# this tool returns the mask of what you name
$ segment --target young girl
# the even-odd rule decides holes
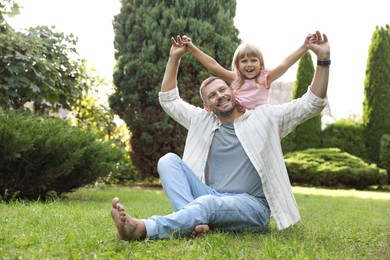
[[[203,52],[193,44],[192,40],[187,36],[183,36],[183,43],[187,48],[207,69],[220,78],[231,84],[235,92],[237,102],[239,109],[253,109],[260,105],[268,103],[269,93],[271,83],[280,77],[309,50],[308,44],[317,42],[317,34],[309,34],[305,39],[304,43],[294,52],[284,59],[281,64],[271,70],[265,69],[263,56],[260,50],[252,44],[244,43],[237,48],[234,54],[232,62],[232,71],[225,69],[213,58]]]

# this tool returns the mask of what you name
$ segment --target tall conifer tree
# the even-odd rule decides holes
[[[321,115],[317,115],[296,127],[291,134],[287,136],[282,142],[284,153],[289,152],[303,150],[309,148],[319,148],[321,144]],[[295,99],[302,97],[307,91],[308,86],[310,85],[314,74],[314,68],[312,58],[310,52],[307,52],[300,60],[299,62],[296,81],[294,82],[294,86],[292,94],[292,98]]]
[[[131,141],[132,151],[131,158],[142,178],[154,177],[158,176],[156,169],[158,159],[167,152],[174,152],[181,156],[183,151],[187,130],[170,119],[163,111],[158,101],[158,95],[169,54],[171,44],[170,37],[178,35],[188,35],[204,51],[215,58],[224,68],[230,68],[231,61],[235,48],[239,45],[238,32],[234,25],[234,19],[236,7],[236,0],[168,0],[158,1],[146,0],[138,1],[122,0],[122,7],[120,12],[115,18],[114,22],[116,57],[117,62],[114,74],[115,93],[110,97],[110,106],[126,123],[132,134]],[[181,98],[195,105],[202,106],[199,91],[200,83],[211,74],[190,54],[186,54],[182,59],[178,75],[178,82]]]
[[[386,27],[377,27],[372,36],[371,44],[369,50],[368,60],[366,66],[366,76],[364,84],[363,118],[363,123],[365,131],[366,144],[369,160],[381,166],[379,158],[380,142],[382,135],[386,134],[390,134],[390,28],[388,24]]]

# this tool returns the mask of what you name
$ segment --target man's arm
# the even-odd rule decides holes
[[[325,66],[317,65],[316,69],[310,88],[310,92],[308,91],[305,95],[300,98],[275,107],[279,108],[274,111],[277,114],[272,118],[278,119],[279,117],[280,134],[282,138],[292,131],[295,127],[312,117],[319,114],[325,106],[327,102],[326,95],[327,97],[327,91],[329,75],[329,65]],[[318,42],[310,44],[310,48],[316,55],[318,61],[330,61],[330,49],[328,40],[325,34],[321,34],[317,31]]]
[[[171,90],[177,87],[177,76],[181,58],[183,57],[186,52],[186,48],[182,41],[181,37],[179,36],[178,35],[176,40],[172,37],[171,39],[172,45],[170,50],[168,62],[167,63],[161,88],[161,92],[166,92]]]
[[[204,110],[198,107],[192,105],[188,103],[181,99],[178,95],[178,91],[173,91],[176,89],[178,82],[177,84],[178,69],[180,64],[180,60],[186,52],[186,48],[184,44],[182,44],[182,40],[180,36],[177,36],[177,39],[171,38],[172,45],[170,50],[169,57],[166,67],[161,87],[161,91],[159,94],[159,100],[160,104],[165,112],[172,118],[187,129],[190,127],[191,119],[199,113]]]
[[[317,97],[324,98],[327,96],[327,90],[329,78],[329,70],[330,64],[326,65],[317,65],[313,79],[311,85],[311,90]],[[326,34],[321,34],[318,30],[316,33],[318,38],[318,42],[311,44],[309,48],[315,53],[317,57],[317,61],[324,63],[330,62],[330,48],[328,40]]]

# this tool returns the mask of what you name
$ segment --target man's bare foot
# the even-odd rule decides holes
[[[117,233],[117,237],[122,240],[135,240],[142,239],[146,237],[146,229],[143,221],[133,218],[126,213],[124,207],[119,202],[119,200],[116,196],[112,201],[111,216],[114,221],[118,231]]]
[[[210,230],[209,226],[206,224],[202,224],[195,226],[191,234],[192,237],[204,237],[206,233],[208,233]]]

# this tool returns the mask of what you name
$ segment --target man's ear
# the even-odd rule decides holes
[[[211,111],[206,103],[203,103],[203,106],[206,111],[209,112]]]

